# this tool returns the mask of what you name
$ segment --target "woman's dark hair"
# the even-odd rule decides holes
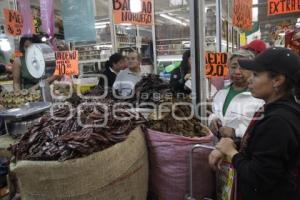
[[[300,98],[300,81],[296,82],[289,78],[286,78],[286,80],[282,88],[282,91],[286,92],[286,95],[292,95],[298,98],[299,100]],[[281,74],[276,72],[271,72],[272,71],[268,72],[268,73],[271,78],[275,78],[277,76]]]
[[[191,55],[191,54],[190,50],[186,50],[188,51],[185,51],[182,57],[182,60],[180,64],[181,75],[183,78],[186,74],[190,73],[191,68],[190,70],[190,68],[189,59]]]
[[[42,43],[41,39],[36,35],[31,35],[33,36],[22,36],[20,40],[19,46],[19,50],[24,54],[25,52],[25,48],[24,46],[26,41],[30,41],[32,43]]]
[[[119,53],[114,53],[116,54],[111,55],[109,59],[106,63],[105,67],[108,69],[108,68],[113,67],[114,62],[115,63],[117,63],[125,58],[124,57],[123,55]]]

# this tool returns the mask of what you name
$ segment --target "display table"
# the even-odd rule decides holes
[[[9,135],[8,134],[0,136],[0,157],[6,157],[10,158],[11,157],[11,153],[7,150],[7,148],[16,143],[20,140],[18,139],[14,139]]]

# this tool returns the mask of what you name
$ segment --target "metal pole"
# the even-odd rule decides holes
[[[115,28],[113,17],[113,1],[111,0],[109,0],[109,10],[110,26],[111,37],[112,45],[112,53],[116,53],[117,51],[116,37]]]
[[[156,42],[156,36],[155,19],[155,1],[152,1],[152,6],[153,4],[152,9],[152,35],[153,57],[153,61],[154,73],[156,74],[158,73],[157,66],[157,59]]]
[[[198,114],[199,110],[197,109],[200,108],[200,114],[201,118],[206,119],[206,107],[205,103],[207,98],[206,89],[205,65],[205,6],[205,2],[201,0],[202,1],[196,0],[190,0],[190,20],[191,24],[190,28],[191,44],[192,71],[192,85],[193,105],[196,113]],[[203,123],[207,123],[204,120]],[[200,102],[200,107],[198,106]]]
[[[218,52],[221,52],[222,50],[222,5],[221,0],[216,0],[216,47],[218,48],[216,48]]]

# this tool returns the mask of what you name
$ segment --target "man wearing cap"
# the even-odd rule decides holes
[[[295,97],[299,98],[300,84],[300,57],[287,48],[270,48],[258,56],[254,59],[246,60],[241,59],[238,61],[241,67],[253,71],[253,76],[250,82],[249,87],[251,92],[254,97],[264,100],[266,103],[261,111],[256,113],[245,134],[240,147],[239,152],[231,138],[224,138],[217,144],[214,152],[218,152],[230,159],[237,173],[237,186],[238,196],[243,200],[300,200],[300,105],[296,103]],[[219,161],[209,164],[216,165]]]
[[[249,50],[256,55],[260,54],[261,53],[266,50],[267,47],[264,41],[257,39],[255,40],[254,40],[247,45],[240,47],[243,49]]]

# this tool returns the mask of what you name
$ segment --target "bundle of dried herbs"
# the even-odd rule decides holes
[[[200,137],[209,135],[210,132],[208,128],[201,123],[201,121],[194,116],[191,110],[191,107],[187,105],[181,105],[174,107],[164,107],[163,110],[155,112],[151,114],[147,123],[148,128],[162,132],[174,134],[191,137]]]

